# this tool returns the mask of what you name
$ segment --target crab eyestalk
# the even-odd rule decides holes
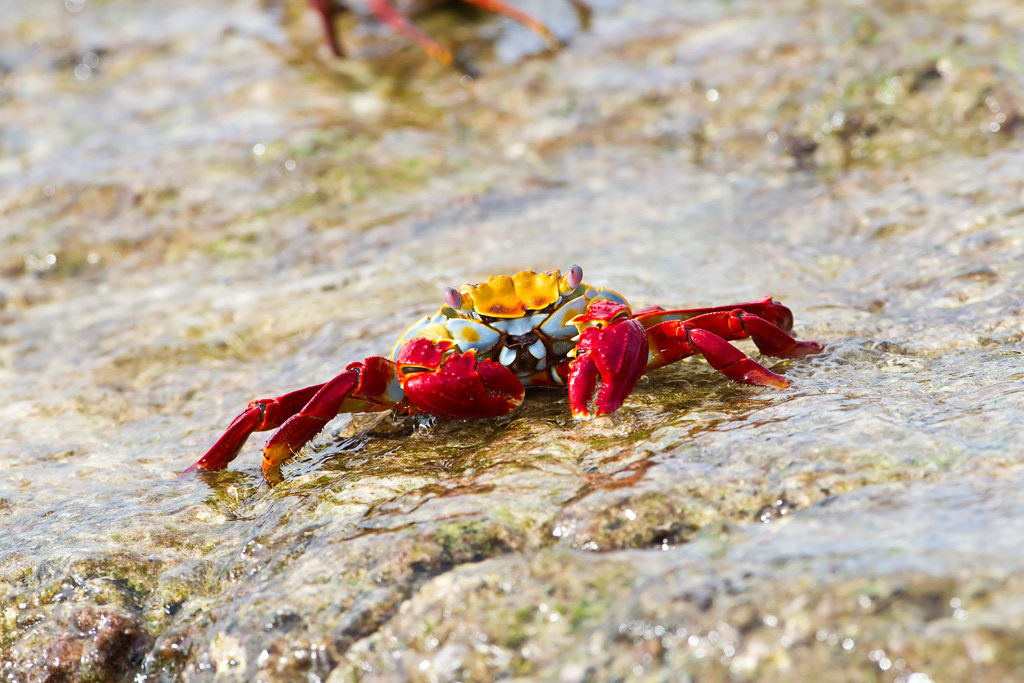
[[[648,354],[647,336],[643,326],[631,316],[630,308],[620,303],[599,300],[589,303],[586,312],[569,321],[580,329],[579,342],[575,350],[575,359],[570,365],[568,384],[571,410],[576,419],[584,420],[617,411],[646,369]]]
[[[446,304],[453,309],[458,310],[462,308],[463,302],[462,297],[459,291],[451,287],[444,289],[443,298]]]
[[[583,275],[583,269],[578,265],[574,264],[566,276],[566,283],[570,291],[575,289],[582,283]]]

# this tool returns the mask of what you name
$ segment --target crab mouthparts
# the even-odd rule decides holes
[[[519,335],[509,335],[506,339],[498,359],[502,365],[509,366],[516,362],[521,357],[525,359],[524,351],[538,361],[544,359],[547,355],[547,348],[544,342],[535,331]]]

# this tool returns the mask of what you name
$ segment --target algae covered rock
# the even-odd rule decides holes
[[[476,80],[400,50],[338,65],[307,53],[293,5],[103,2],[29,6],[5,1],[0,32],[0,430],[0,671],[7,681],[495,680],[898,681],[1017,679],[1024,622],[1020,520],[1024,261],[1019,61],[1021,7],[1014,3],[737,3],[594,2],[592,23],[559,52],[506,64],[486,46],[504,23],[463,17],[453,30],[470,33]],[[178,478],[250,400],[329,380],[351,362],[382,353],[421,315],[436,310],[446,286],[575,264],[637,305],[709,306],[773,295],[794,310],[799,338],[827,341],[828,353],[795,361],[762,360],[794,381],[784,392],[731,384],[697,358],[649,373],[613,418],[575,423],[563,393],[537,391],[509,416],[467,423],[388,414],[340,417],[288,464],[280,486],[263,485],[255,437],[229,471]]]

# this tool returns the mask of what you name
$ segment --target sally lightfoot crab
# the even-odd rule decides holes
[[[478,419],[505,415],[521,404],[527,387],[567,387],[572,415],[580,420],[616,412],[644,372],[698,353],[729,380],[784,389],[789,382],[738,351],[729,341],[750,337],[763,355],[793,359],[823,351],[822,343],[796,340],[790,333],[793,323],[792,311],[768,297],[751,303],[687,310],[666,310],[656,306],[634,313],[620,293],[583,283],[581,267],[575,265],[563,276],[557,268],[546,272],[523,271],[511,276],[494,276],[482,283],[446,289],[440,311],[415,323],[397,341],[389,358],[373,356],[351,364],[334,379],[279,396],[251,402],[203,457],[184,472],[224,469],[237,455],[252,431],[276,430],[263,447],[262,474],[271,485],[281,480],[280,466],[339,414],[400,409],[451,419]]]
[[[349,10],[352,5],[364,5],[368,12],[396,32],[418,44],[429,56],[447,66],[453,65],[453,56],[451,52],[437,43],[418,28],[407,17],[407,13],[440,4],[444,0],[364,0],[354,3],[349,0],[309,0],[310,4],[320,17],[327,43],[337,57],[345,55],[335,27],[336,17]],[[556,47],[560,42],[545,25],[529,14],[502,0],[461,0],[466,4],[509,17],[538,33],[552,47]],[[577,10],[581,23],[586,24],[591,11],[585,0],[567,0]]]

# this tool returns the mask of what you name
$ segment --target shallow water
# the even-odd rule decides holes
[[[462,25],[446,14],[422,17],[424,27],[460,43],[481,76],[470,82],[367,24],[344,25],[359,59],[337,64],[325,59],[316,26],[299,2],[265,10],[252,2],[194,6],[69,3],[65,8],[9,6],[0,38],[0,387],[0,520],[0,647],[8,680],[89,680],[119,675],[140,680],[489,680],[505,673],[543,680],[864,680],[1014,680],[1021,637],[1021,428],[1023,420],[1024,148],[1013,125],[1021,97],[1017,5],[931,3],[926,17],[901,4],[844,9],[781,1],[772,12],[740,3],[598,3],[593,24],[556,54],[505,64],[533,39],[498,20]],[[800,337],[828,342],[829,353],[798,361],[764,360],[794,381],[784,392],[733,385],[697,359],[650,373],[615,417],[576,425],[563,395],[541,391],[507,418],[463,423],[383,416],[341,417],[285,469],[285,484],[261,485],[257,436],[228,472],[177,479],[248,401],[330,378],[349,362],[386,351],[408,323],[438,307],[442,288],[528,268],[570,267],[644,305],[705,306],[774,295],[794,310]],[[868,124],[842,127],[853,112]]]

